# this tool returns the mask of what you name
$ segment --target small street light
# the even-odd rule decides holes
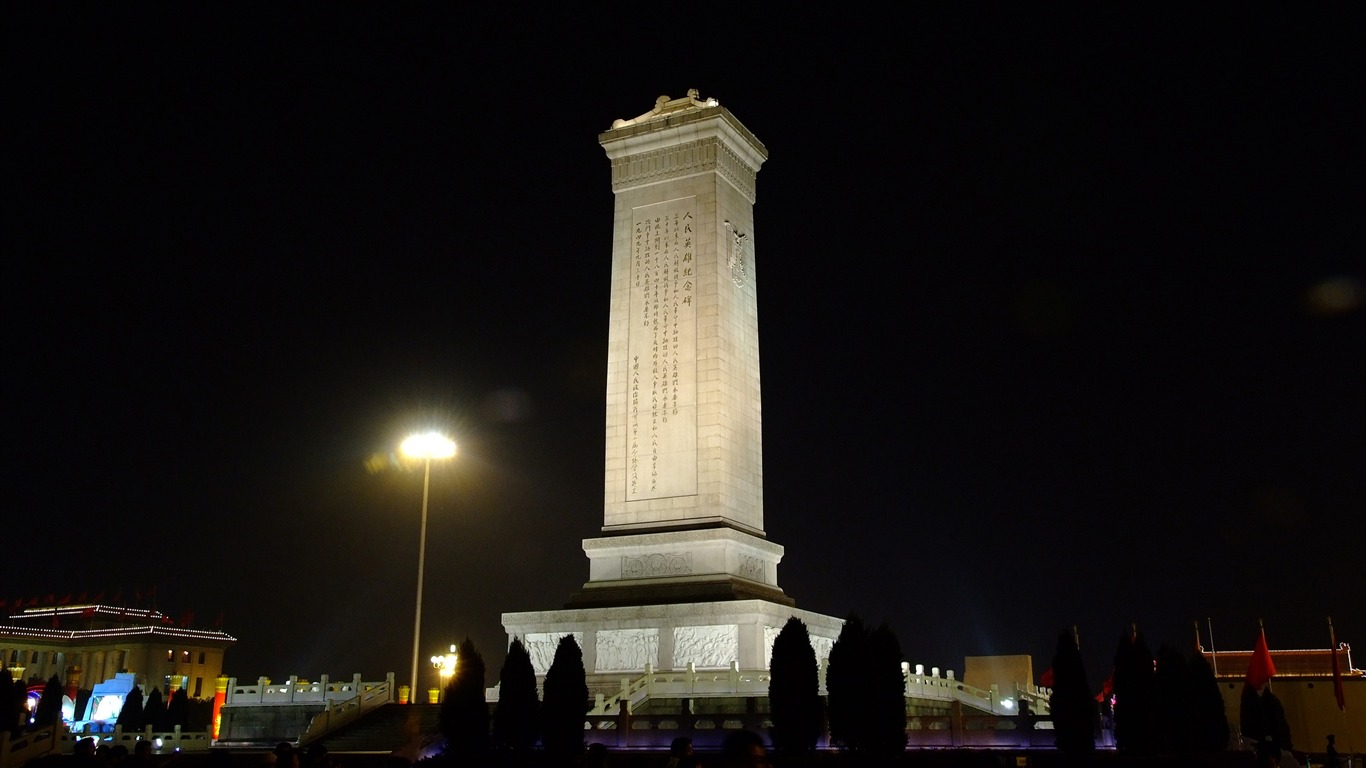
[[[458,657],[456,644],[450,644],[449,652],[443,655],[435,655],[431,657],[431,663],[437,670],[439,675],[441,696],[443,696],[446,689],[449,685],[456,668]]]

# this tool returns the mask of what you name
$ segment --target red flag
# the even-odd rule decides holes
[[[1345,712],[1345,696],[1342,676],[1340,664],[1338,656],[1338,648],[1335,636],[1335,632],[1331,620],[1330,616],[1328,620],[1330,631],[1330,644],[1332,651],[1332,666],[1334,682],[1334,692],[1337,704],[1340,710]]]
[[[1262,629],[1257,640],[1250,658],[1246,678],[1246,683],[1255,689],[1259,689],[1271,678],[1276,674],[1273,661],[1266,641],[1264,629]]]
[[[1098,703],[1103,703],[1109,699],[1113,694],[1114,674],[1113,668],[1111,672],[1103,684],[1102,689],[1094,698]]]
[[[88,606],[82,610],[82,617],[93,617],[96,611],[94,606]]]
[[[1054,684],[1054,675],[1053,668],[1051,667],[1042,673],[1039,679],[1039,686],[1047,688],[1052,688]]]

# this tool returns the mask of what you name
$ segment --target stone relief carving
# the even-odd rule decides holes
[[[724,220],[724,227],[733,235],[729,246],[728,265],[733,283],[738,286],[743,286],[746,274],[745,247],[748,235],[735,229],[729,220]]]
[[[673,665],[676,669],[685,668],[690,662],[698,668],[728,668],[732,661],[739,660],[739,629],[737,624],[727,625],[674,627],[674,644]]]
[[[599,630],[596,634],[596,672],[641,671],[648,664],[657,664],[659,642],[658,629]]]
[[[810,640],[818,663],[829,658],[834,641],[829,638],[810,636]],[[765,626],[764,631],[765,655],[765,667],[770,669],[772,662],[772,650],[774,641],[781,630],[781,627]]]
[[[639,557],[623,556],[621,568],[623,578],[649,578],[692,574],[692,552],[664,554],[656,553]]]
[[[738,574],[742,577],[756,581],[765,582],[766,568],[765,562],[759,557],[748,555],[742,555],[740,559]]]
[[[530,656],[533,668],[538,675],[544,675],[548,670],[552,662],[560,640],[565,634],[572,634],[582,649],[583,642],[583,632],[574,632],[572,633],[529,633],[521,639]]]

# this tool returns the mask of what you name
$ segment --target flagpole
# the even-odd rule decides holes
[[[1265,644],[1265,633],[1263,620],[1259,616],[1259,628],[1263,643]],[[1266,683],[1266,690],[1269,692],[1274,692],[1271,684],[1271,680],[1269,677]],[[1268,657],[1270,656],[1269,647],[1268,645]]]
[[[1215,644],[1212,627],[1212,618],[1207,617],[1207,622],[1209,626],[1209,631],[1211,643],[1211,655],[1213,670],[1216,680],[1218,677],[1217,656],[1217,652],[1215,649]]]

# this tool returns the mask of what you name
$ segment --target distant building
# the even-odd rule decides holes
[[[1340,643],[1337,656],[1343,679],[1345,710],[1339,710],[1334,691],[1332,649],[1270,650],[1276,673],[1268,685],[1284,707],[1291,732],[1294,750],[1320,752],[1325,748],[1327,734],[1336,734],[1338,749],[1348,752],[1366,751],[1366,672],[1353,667],[1348,643]],[[1241,697],[1252,651],[1246,650],[1212,652],[1202,649],[1202,653],[1215,669],[1228,720],[1236,732],[1240,719]]]
[[[225,652],[237,639],[221,631],[192,629],[155,610],[94,604],[25,607],[0,620],[0,659],[16,681],[45,681],[55,675],[63,682],[72,698],[77,690],[88,690],[122,672],[132,673],[145,689],[158,688],[165,694],[183,685],[191,698],[214,698],[216,680],[222,673]]]

